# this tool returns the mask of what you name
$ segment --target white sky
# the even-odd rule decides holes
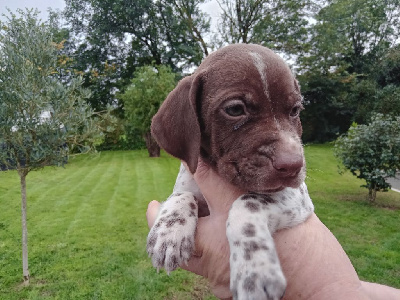
[[[65,6],[64,0],[0,0],[0,17],[1,21],[5,19],[1,15],[4,14],[8,15],[7,6],[13,13],[18,8],[24,9],[25,7],[30,8],[37,8],[41,12],[40,16],[42,20],[46,20],[48,16],[47,10],[50,6],[53,9],[58,9],[62,10]],[[220,10],[219,6],[215,0],[209,0],[208,2],[202,5],[203,10],[209,14],[212,20],[212,24],[213,28],[215,28]]]
[[[48,15],[46,10],[50,7],[53,9],[58,9],[62,10],[65,6],[65,2],[62,0],[0,0],[0,20],[4,20],[3,14],[9,15],[9,14],[6,8],[9,8],[14,14],[17,8],[23,9],[25,8],[37,8],[41,12],[40,17],[43,21],[47,19]]]
[[[219,15],[221,11],[221,10],[216,0],[209,0],[209,1],[202,5],[201,7],[211,18],[211,28],[216,28],[218,20]]]

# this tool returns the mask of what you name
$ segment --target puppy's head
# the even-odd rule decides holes
[[[169,95],[152,121],[152,134],[162,148],[174,156],[186,162],[194,174],[199,156],[209,162],[219,174],[229,181],[248,191],[266,193],[280,190],[286,187],[298,187],[305,177],[305,162],[300,138],[302,131],[299,115],[302,108],[302,99],[297,82],[287,64],[269,49],[255,45],[235,44],[218,50],[206,58],[194,74],[183,79]]]

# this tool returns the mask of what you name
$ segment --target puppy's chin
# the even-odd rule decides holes
[[[296,176],[289,178],[278,178],[272,185],[270,181],[262,182],[257,186],[254,186],[255,192],[272,193],[280,191],[288,187],[293,188],[297,188],[304,182],[305,178],[305,172],[306,171],[302,170]],[[257,191],[258,186],[262,187],[264,184],[268,188],[263,191],[264,190]]]
[[[302,167],[300,171],[295,174],[289,176],[287,175],[283,175],[273,167],[269,160],[262,164],[258,161],[256,164],[252,164],[250,160],[240,161],[228,163],[221,161],[217,163],[218,172],[228,181],[246,191],[265,194],[269,194],[278,192],[288,187],[293,188],[298,188],[305,179],[305,166]]]
[[[256,177],[252,175],[243,174],[243,175],[235,178],[234,183],[239,186],[244,188],[250,192],[253,192],[265,194],[269,194],[278,192],[288,187],[293,188],[298,188],[305,179],[305,173],[302,169],[297,175],[290,177],[282,177],[276,176],[274,179],[269,176],[260,176],[260,175]]]

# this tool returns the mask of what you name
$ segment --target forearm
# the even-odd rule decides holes
[[[400,290],[387,286],[379,284],[361,281],[361,285],[370,299],[375,300],[400,299]]]
[[[288,284],[284,299],[289,300],[295,299],[298,300],[324,300],[349,299],[354,300],[368,299],[367,295],[363,289],[356,273],[349,259],[339,243],[333,235],[314,214],[304,223],[290,229],[281,231],[276,235],[275,239],[283,270],[287,280]]]

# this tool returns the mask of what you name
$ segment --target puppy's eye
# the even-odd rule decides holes
[[[236,105],[229,106],[225,108],[224,109],[224,110],[229,116],[236,117],[243,115],[245,115],[245,110],[243,105],[241,104],[234,104]]]
[[[292,117],[296,117],[299,116],[299,115],[301,111],[302,109],[303,111],[303,106],[300,104],[296,104],[292,109],[290,113],[291,118]]]

